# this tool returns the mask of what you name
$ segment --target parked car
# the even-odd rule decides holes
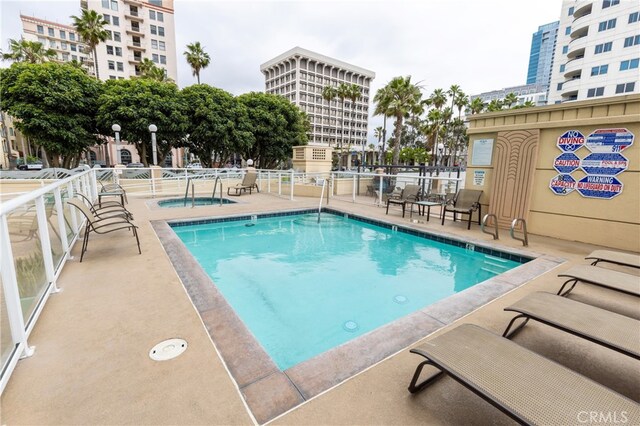
[[[203,168],[201,164],[202,163],[196,162],[198,163],[190,163],[185,167],[188,169],[201,169]]]
[[[144,168],[144,165],[145,164],[137,162],[139,163],[131,163],[127,164],[126,168]]]
[[[30,163],[26,164],[21,164],[17,166],[18,170],[42,170],[43,166],[43,164],[41,163]]]

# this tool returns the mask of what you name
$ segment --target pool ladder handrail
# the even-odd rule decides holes
[[[195,202],[194,195],[194,187],[192,182],[191,182],[192,178],[188,177],[190,178],[187,178],[187,184],[186,184],[184,200],[183,206],[186,207],[187,199],[188,199],[189,187],[191,183],[192,190],[192,207],[193,207]]]
[[[483,218],[481,224],[481,228],[482,232],[491,235],[495,241],[499,239],[498,227],[498,223],[497,216],[494,214],[486,214]],[[486,226],[490,218],[494,219],[493,223],[494,231],[492,232],[485,229]]]
[[[318,211],[318,223],[320,223],[321,213],[322,206],[322,202],[324,195],[325,188],[327,183],[327,179],[324,179],[323,182],[319,204]]]
[[[220,206],[224,205],[223,204],[223,187],[222,182],[220,178],[220,176],[216,176],[212,193],[211,202],[212,206],[215,196],[215,192],[219,181],[220,185]]]
[[[523,246],[528,246],[528,235],[526,223],[525,219],[521,218],[517,218],[512,221],[510,229],[510,234],[513,239],[523,242]],[[515,233],[515,227],[519,224],[517,223],[522,223],[522,227],[523,237],[521,238],[516,236]]]

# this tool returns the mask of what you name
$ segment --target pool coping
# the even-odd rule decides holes
[[[471,238],[466,239],[443,232],[429,230],[429,232],[377,219],[372,219],[333,208],[323,207],[323,211],[335,214],[344,214],[357,220],[460,246],[491,254],[498,252],[532,260],[515,268],[380,327],[285,370],[281,371],[225,299],[213,282],[176,234],[171,227],[207,223],[216,223],[317,212],[317,209],[296,209],[256,214],[246,214],[174,220],[154,220],[151,224],[201,318],[211,338],[256,420],[261,424],[265,423],[346,380],[497,298],[560,265],[564,259],[521,249],[506,247]]]

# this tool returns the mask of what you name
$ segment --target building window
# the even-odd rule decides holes
[[[71,51],[75,51],[73,52],[77,51],[77,45],[73,43],[71,43],[70,46]]]
[[[599,32],[615,28],[616,24],[616,18],[606,21],[600,22],[598,28]]]
[[[118,11],[118,1],[116,0],[112,0],[110,1],[111,5],[111,10],[116,11]]]
[[[615,94],[624,93],[633,92],[635,88],[635,82],[628,82],[630,83],[625,83],[616,85],[616,89]]]
[[[604,65],[598,66],[595,67],[592,67],[591,72],[591,76],[595,76],[600,75],[607,74],[608,70],[608,64]]]
[[[61,50],[67,50],[67,43],[65,42],[61,42]]]
[[[603,96],[604,92],[604,87],[597,87],[599,88],[594,88],[588,89],[587,96],[589,98],[594,97]]]
[[[162,64],[166,64],[166,56],[164,55],[160,55],[160,63]]]
[[[44,34],[44,29],[42,25],[37,25],[37,32],[40,34]]]
[[[161,12],[157,12],[157,20],[160,22],[164,22],[163,15],[163,13]]]
[[[164,51],[166,50],[166,46],[164,41],[159,41],[158,46],[159,44],[159,50]]]
[[[114,31],[113,34],[113,40],[117,42],[121,42],[121,33],[119,32]]]
[[[74,41],[76,40],[75,35],[75,33],[71,32],[69,34],[69,40]]]
[[[620,65],[620,69],[618,70],[623,71],[633,69],[637,69],[639,65],[640,59],[638,58],[634,58],[636,59],[626,60],[621,62]]]
[[[162,6],[162,0],[149,0],[149,4],[151,4],[157,6]]]
[[[68,62],[69,60],[69,54],[65,52],[65,53],[62,54],[62,57],[63,61]]]
[[[72,62],[73,61],[77,61],[78,59],[77,55],[71,55]]]
[[[573,6],[569,8],[568,11],[568,16],[572,16],[574,12],[574,8]]]
[[[567,65],[563,64],[561,65],[560,66],[560,71],[561,73],[565,71],[565,66]]]
[[[60,30],[60,38],[62,39],[66,39],[66,31],[62,30]]]
[[[638,35],[634,36],[628,37],[624,39],[624,48],[640,44],[640,35]]]
[[[50,37],[54,37],[55,35],[54,29],[52,28],[48,28],[48,34]]]
[[[568,50],[568,46],[563,46],[562,51],[563,54],[567,54]]]
[[[112,31],[108,30],[106,30],[107,36],[107,37],[109,40],[113,40],[113,36]]]
[[[122,164],[128,164],[132,162],[132,156],[130,151],[126,149],[121,149],[120,152],[120,157]]]
[[[109,24],[111,23],[111,16],[107,14],[104,14],[103,17],[105,21]]]
[[[159,55],[157,54],[152,54],[152,61],[155,63],[159,63]]]
[[[103,8],[109,9],[110,5],[108,4],[110,3],[109,0],[102,0],[101,3]]]
[[[599,54],[605,52],[611,51],[612,47],[612,42],[606,42],[608,43],[600,44],[595,46],[595,54]]]
[[[120,47],[115,47],[115,55],[118,56],[122,56],[122,48]]]
[[[106,49],[108,55],[113,55],[114,53],[114,51],[113,46],[108,45],[107,44]]]
[[[153,25],[150,25],[150,31],[152,35],[157,35],[157,26]]]
[[[119,26],[119,17],[115,16],[113,16],[112,19],[112,25],[117,26]]]
[[[571,27],[569,26],[570,27],[566,27],[565,31],[565,35],[569,35],[571,32]]]
[[[618,5],[620,0],[603,0],[603,1],[602,9],[609,8],[607,7]]]
[[[47,42],[46,38],[42,37],[38,37],[38,42],[44,46],[46,45],[46,40]]]
[[[115,70],[115,62],[110,60],[108,62],[108,69],[111,70]]]
[[[161,36],[165,36],[165,31],[164,27],[159,26],[158,29],[158,35]]]
[[[638,21],[639,19],[640,12],[634,12],[636,13],[631,13],[629,16],[628,23],[634,23]]]
[[[156,20],[156,11],[154,10],[150,10],[149,12],[149,16],[151,20]]]
[[[50,40],[49,43],[50,48],[54,48],[55,50],[56,46],[56,42],[54,40]]]
[[[153,39],[151,41],[151,45],[152,49],[156,49],[157,51],[158,47],[158,41]]]
[[[116,76],[111,75],[110,74],[109,79],[114,80],[116,79]]]
[[[125,71],[124,70],[124,67],[122,62],[117,62],[117,70],[121,72]]]

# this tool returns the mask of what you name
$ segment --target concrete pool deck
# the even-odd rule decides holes
[[[139,226],[143,255],[137,255],[134,240],[124,235],[92,236],[84,262],[69,262],[57,282],[64,292],[51,296],[29,340],[36,348],[35,356],[20,361],[2,396],[0,423],[8,424],[251,424],[256,420],[247,409],[240,391],[219,355],[151,225],[150,221],[249,213],[317,207],[317,199],[298,198],[294,201],[265,194],[237,197],[238,204],[197,208],[157,209],[150,200],[130,198],[130,207]],[[406,387],[420,359],[405,349],[277,418],[273,423],[280,424],[511,424],[507,417],[448,377],[417,395],[410,395]],[[513,340],[563,364],[637,401],[640,397],[637,362],[613,351],[535,323],[528,325]],[[555,275],[575,264],[586,263],[582,257],[599,246],[530,236],[530,250],[568,260],[555,269],[512,291],[453,323],[470,322],[500,333],[512,316],[501,309],[532,291],[556,291],[563,281]],[[481,233],[476,225],[468,232],[464,224],[448,222],[443,227],[434,219],[427,224],[411,223],[396,210],[387,215],[368,198],[357,204],[332,199],[330,207],[419,229],[441,231],[493,244],[490,236]],[[570,297],[640,319],[640,306],[635,298],[586,285],[575,288]],[[148,356],[149,349],[159,341],[173,337],[185,338],[189,343],[189,349],[179,358],[164,362],[152,362]],[[263,400],[264,408],[254,408],[260,423],[271,417],[268,410],[282,395],[273,395],[273,400]],[[520,243],[504,236],[497,243],[501,247],[521,248]],[[224,328],[216,331],[234,339],[234,329]]]

